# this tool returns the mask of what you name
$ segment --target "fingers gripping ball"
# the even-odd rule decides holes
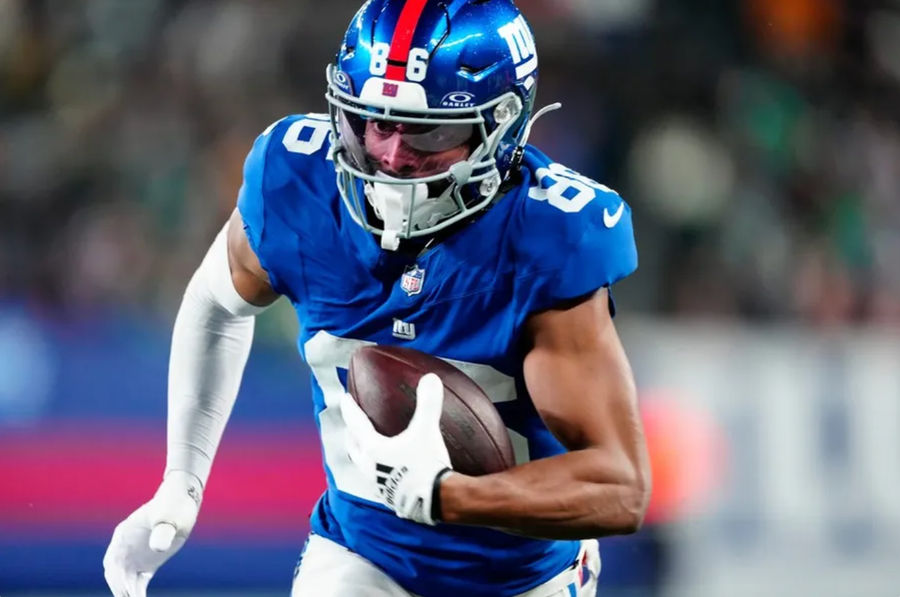
[[[385,346],[367,346],[358,350],[352,355],[349,367],[347,387],[349,393],[367,415],[378,432],[387,436],[397,435],[408,426],[416,407],[416,386],[426,373],[436,373],[444,384],[444,396],[440,427],[454,470],[467,475],[481,475],[502,471],[515,465],[514,453],[507,430],[494,405],[477,384],[460,370],[443,360],[409,348]]]

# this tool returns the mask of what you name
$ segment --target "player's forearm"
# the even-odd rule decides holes
[[[193,307],[183,304],[176,322],[173,334],[169,376],[167,463],[166,470],[182,470],[194,474],[205,485],[214,456],[234,404],[253,337],[254,317],[235,317],[214,307],[208,307],[200,314],[195,313]]]
[[[528,463],[500,473],[480,477],[452,474],[444,478],[440,489],[442,518],[444,522],[494,527],[511,533],[546,539],[577,539],[635,532],[641,525],[649,497],[649,485],[645,480],[646,476],[627,463],[611,463],[606,455],[597,450],[585,449]]]
[[[168,431],[166,471],[179,470],[195,475],[205,486],[213,460],[236,398],[252,342],[254,326],[254,314],[261,309],[243,301],[234,289],[231,281],[223,230],[188,285],[174,326],[169,368]]]

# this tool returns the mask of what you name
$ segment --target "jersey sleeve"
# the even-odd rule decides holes
[[[298,257],[301,236],[310,225],[311,198],[321,194],[321,183],[327,148],[324,142],[311,144],[306,134],[311,128],[314,134],[325,130],[325,123],[319,119],[301,115],[285,117],[271,126],[256,139],[244,163],[243,182],[238,195],[237,205],[249,243],[267,274],[274,290],[295,300],[299,298],[303,286]],[[288,138],[293,140],[294,146],[289,148]]]
[[[522,311],[529,313],[550,308],[564,301],[588,295],[603,287],[610,287],[636,270],[638,261],[631,217],[631,209],[615,191],[597,185],[589,187],[594,197],[581,206],[574,200],[578,198],[574,193],[560,193],[555,197],[544,194],[540,186],[533,188],[525,202],[523,219],[529,229],[520,231],[519,236],[525,240],[517,265],[517,300]]]

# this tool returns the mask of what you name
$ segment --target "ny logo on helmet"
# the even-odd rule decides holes
[[[515,20],[498,29],[498,34],[507,42],[513,61],[516,66],[516,79],[521,79],[535,71],[538,65],[535,43],[524,16],[519,15]]]

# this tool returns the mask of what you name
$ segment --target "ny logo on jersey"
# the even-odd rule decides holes
[[[416,333],[415,324],[402,321],[398,319],[393,319],[393,336],[400,339],[409,340],[414,340],[416,337]]]
[[[535,42],[524,16],[519,16],[513,21],[498,29],[498,34],[507,42],[513,61],[516,66],[516,78],[521,79],[535,71],[538,65]]]

